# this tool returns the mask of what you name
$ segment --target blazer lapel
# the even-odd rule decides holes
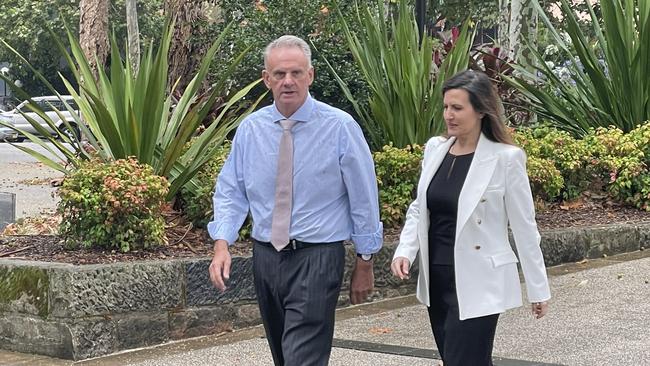
[[[418,192],[417,197],[423,198],[420,204],[424,203],[423,209],[426,209],[426,192],[435,172],[437,171],[441,163],[453,142],[455,141],[455,137],[451,137],[446,141],[436,147],[436,149],[428,159],[424,161],[422,173],[418,186]],[[426,212],[425,210],[420,212]]]
[[[474,210],[487,187],[490,181],[497,162],[497,156],[494,151],[495,143],[491,141],[481,133],[474,157],[459,196],[456,232],[456,238],[458,238],[460,232]]]

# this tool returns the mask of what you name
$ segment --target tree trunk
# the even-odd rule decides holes
[[[537,45],[537,29],[538,15],[533,4],[533,0],[524,0],[522,3],[522,25],[521,36],[522,42],[525,38],[527,44],[531,47],[521,47],[519,61],[532,71],[533,67],[536,63],[536,60],[530,48],[536,49]]]
[[[510,13],[510,0],[499,0],[498,32],[497,38],[497,42],[499,46],[503,52],[509,52],[509,35]]]
[[[138,25],[137,4],[136,0],[126,0],[126,15],[127,25],[128,43],[129,61],[133,70],[134,74],[137,74],[139,68],[140,54],[139,29]]]
[[[526,43],[531,47],[536,47],[537,34],[537,14],[533,5],[532,0],[511,0],[511,19],[509,27],[509,59],[522,65],[534,74],[534,70],[535,58],[531,51],[526,45]],[[532,112],[528,117],[527,123],[535,123],[538,117]]]
[[[195,45],[190,42],[190,38],[195,30],[194,26],[201,14],[201,6],[204,1],[198,0],[165,0],[165,14],[175,20],[175,26],[172,37],[169,54],[169,77],[168,84],[170,88],[178,81],[176,89],[178,92],[182,93],[193,77],[194,72],[206,50],[205,45]]]
[[[510,60],[520,63],[529,68],[534,64],[534,58],[530,50],[526,47],[526,43],[532,47],[536,47],[537,19],[537,15],[532,0],[511,0],[511,13],[509,29],[509,51],[508,55]]]
[[[109,52],[108,27],[109,1],[103,0],[80,0],[80,6],[79,41],[82,49],[89,62],[96,80],[98,77],[98,68],[104,66]]]
[[[519,45],[520,38],[522,21],[521,17],[522,15],[521,8],[523,0],[511,0],[510,15],[510,19],[508,29],[508,58],[511,60],[516,62],[518,58],[520,50],[520,43]]]

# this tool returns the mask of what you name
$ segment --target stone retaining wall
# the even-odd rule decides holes
[[[215,290],[210,283],[208,273],[209,259],[180,259],[176,260],[77,266],[68,264],[37,262],[5,259],[0,261],[0,348],[21,352],[41,354],[61,358],[77,360],[104,355],[122,350],[162,343],[167,341],[216,333],[258,324],[260,320],[253,287],[251,257],[234,257],[229,290],[222,294]],[[552,230],[542,233],[542,248],[548,266],[619,253],[634,251],[647,247],[650,239],[650,224],[637,225],[620,225],[575,229]],[[391,276],[388,270],[395,244],[388,242],[375,259],[376,295],[377,299],[414,293],[417,269],[413,268],[411,279],[405,282],[397,280]],[[346,270],[339,305],[346,306],[350,303],[347,294],[354,254],[349,246]]]

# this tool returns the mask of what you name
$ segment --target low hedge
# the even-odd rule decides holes
[[[516,144],[524,149],[528,156],[527,168],[534,197],[536,201],[551,202],[576,199],[586,192],[598,194],[608,194],[611,198],[645,210],[650,210],[650,123],[645,123],[626,134],[614,127],[594,129],[582,139],[576,139],[567,133],[553,128],[523,128],[512,132]],[[411,146],[401,149],[389,145],[373,154],[377,176],[382,220],[386,228],[399,227],[403,222],[406,210],[414,196],[420,171],[423,151],[422,146]],[[229,144],[199,176],[203,188],[199,195],[183,194],[185,213],[196,225],[203,226],[212,218],[212,197],[216,177],[229,151]],[[244,233],[250,232],[250,225],[244,227]]]
[[[84,163],[74,172],[65,178],[59,191],[60,199],[58,210],[62,217],[62,221],[59,227],[59,233],[64,239],[68,247],[102,247],[108,249],[115,249],[125,252],[165,243],[164,227],[165,223],[162,213],[169,185],[165,178],[156,175],[150,166],[138,163],[133,157],[108,163],[98,160],[91,160]]]

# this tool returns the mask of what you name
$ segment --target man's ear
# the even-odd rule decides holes
[[[311,81],[310,79],[309,85],[311,85],[315,79],[315,70],[312,65],[308,72],[310,75]]]
[[[262,78],[264,83],[267,88],[267,89],[271,89],[270,77],[270,73],[265,69],[263,70],[262,71]]]

